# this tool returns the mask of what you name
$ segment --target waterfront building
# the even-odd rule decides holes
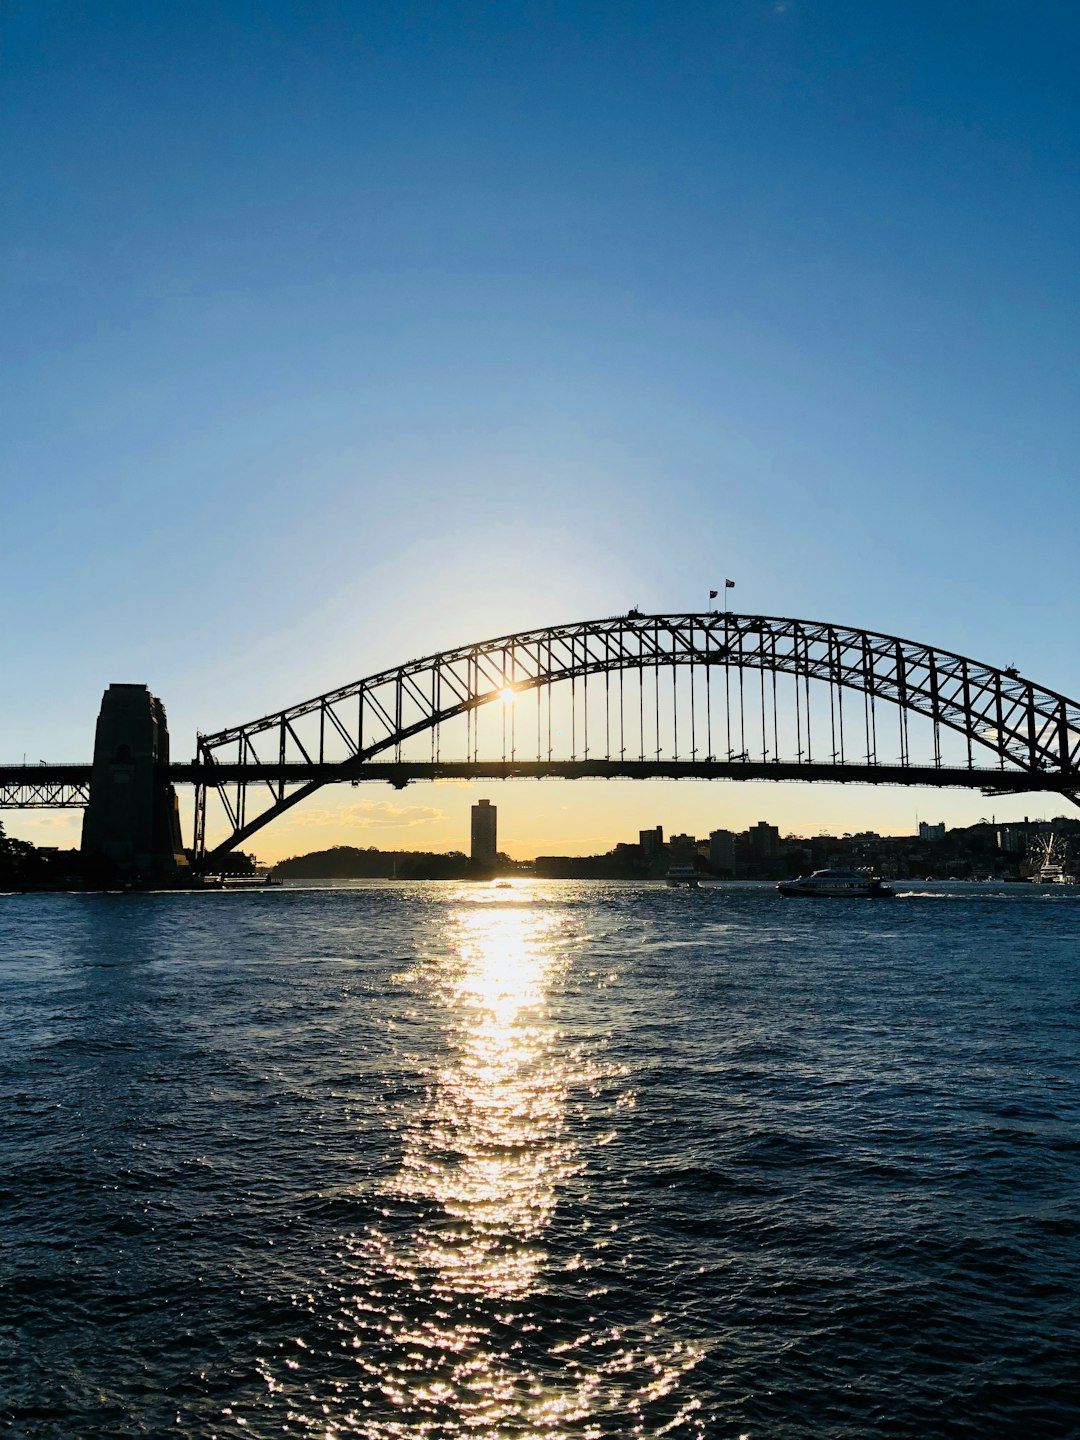
[[[1008,854],[1025,855],[1032,839],[1037,830],[1037,825],[1033,827],[1026,816],[1023,822],[1004,825],[996,828],[997,848]]]
[[[709,864],[713,870],[733,874],[735,870],[735,833],[728,830],[718,829],[710,833],[708,855]]]
[[[488,869],[495,868],[497,853],[497,809],[488,799],[481,799],[471,809],[471,859],[474,865]]]
[[[764,821],[760,821],[746,832],[747,846],[750,857],[757,861],[773,861],[780,855],[780,833],[778,828]]]
[[[653,829],[639,831],[639,846],[642,858],[647,861],[654,859],[662,852],[664,843],[662,826],[658,826]]]

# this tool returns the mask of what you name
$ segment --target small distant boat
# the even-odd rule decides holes
[[[821,898],[895,898],[896,892],[877,875],[868,870],[831,868],[816,871],[811,875],[788,881],[782,881],[776,886],[779,893],[786,896],[805,896]]]
[[[699,888],[699,880],[695,866],[691,863],[685,863],[675,862],[670,865],[665,878],[667,886],[675,888],[680,886],[693,889]]]

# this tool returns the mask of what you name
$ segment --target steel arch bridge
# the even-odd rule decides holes
[[[1080,704],[1008,670],[895,636],[819,622],[718,612],[647,615],[632,610],[627,615],[517,633],[413,660],[246,724],[199,736],[195,765],[170,767],[171,777],[196,784],[195,851],[203,864],[237,845],[326,783],[387,780],[399,787],[417,779],[532,777],[716,778],[831,781],[977,788],[988,794],[1049,790],[1080,804]],[[207,801],[212,794],[219,800],[230,833],[216,844],[208,845]]]

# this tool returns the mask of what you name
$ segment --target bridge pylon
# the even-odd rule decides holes
[[[84,815],[81,847],[83,855],[99,857],[111,863],[127,879],[170,881],[187,868],[188,862],[183,848],[176,794],[168,776],[169,738],[164,705],[144,684],[111,684],[104,693],[97,723],[87,806]]]

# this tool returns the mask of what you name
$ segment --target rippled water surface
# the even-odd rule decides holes
[[[188,896],[0,896],[0,1431],[19,1437],[544,1437],[1075,1436],[1080,1434],[1080,943],[1080,897],[1023,887],[935,886],[888,903],[783,901],[769,886],[720,886],[702,892],[518,880],[510,887],[403,884]]]

